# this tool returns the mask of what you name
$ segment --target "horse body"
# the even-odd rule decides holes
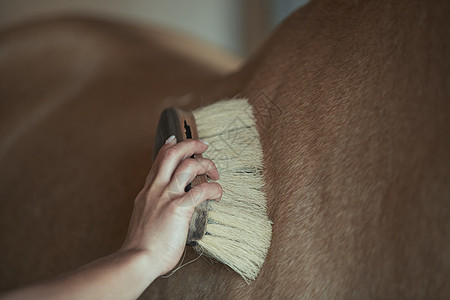
[[[272,245],[259,277],[249,285],[224,266],[201,259],[181,269],[169,278],[155,281],[141,297],[180,298],[184,297],[261,298],[449,298],[450,234],[450,142],[449,138],[450,88],[448,3],[443,2],[339,2],[315,1],[293,14],[279,27],[261,49],[238,71],[226,76],[170,53],[133,27],[91,21],[60,21],[59,28],[72,28],[68,47],[61,46],[62,37],[48,34],[58,26],[50,24],[34,29],[49,35],[50,44],[38,51],[0,56],[1,71],[2,105],[9,113],[2,117],[2,146],[1,203],[2,253],[5,267],[1,275],[4,288],[68,270],[113,251],[119,247],[125,235],[134,197],[143,183],[150,166],[151,146],[159,113],[163,107],[175,105],[193,108],[236,95],[248,97],[254,108],[264,153],[269,216],[273,223]],[[33,41],[25,27],[0,38],[2,50]],[[198,255],[188,248],[186,261]],[[83,61],[91,62],[80,70]]]

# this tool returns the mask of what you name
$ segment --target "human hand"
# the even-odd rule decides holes
[[[177,143],[175,137],[170,137],[160,150],[148,175],[144,186],[136,198],[127,236],[125,241],[120,251],[142,251],[157,259],[161,276],[174,268],[181,257],[185,246],[189,225],[195,206],[208,199],[219,201],[222,195],[222,187],[216,182],[201,183],[185,193],[185,188],[197,175],[206,174],[210,179],[219,180],[218,170],[212,161],[204,158],[198,159],[190,158],[194,154],[201,154],[207,150],[208,144],[200,140],[188,140]]]

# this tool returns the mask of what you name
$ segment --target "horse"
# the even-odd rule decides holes
[[[273,221],[272,243],[259,276],[249,284],[223,264],[201,258],[165,278],[157,279],[140,298],[216,298],[220,299],[311,298],[357,299],[372,298],[444,299],[450,297],[450,105],[450,34],[449,3],[445,1],[342,1],[314,0],[288,17],[240,68],[233,70],[204,61],[165,43],[161,33],[148,27],[86,17],[71,16],[28,23],[3,31],[0,35],[0,201],[1,254],[0,289],[8,289],[62,273],[117,250],[125,238],[134,200],[151,166],[152,147],[159,115],[163,108],[173,105],[193,109],[236,96],[248,98],[254,109],[264,155],[264,176],[269,218]],[[185,262],[195,259],[200,255],[187,246]]]

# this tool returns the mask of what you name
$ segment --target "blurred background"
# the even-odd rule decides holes
[[[308,2],[308,0],[260,0],[193,0],[187,1],[171,0],[36,0],[0,0],[0,30],[31,20],[45,17],[82,14],[144,24],[150,24],[175,30],[195,37],[212,45],[220,48],[240,58],[244,59],[254,51],[280,22],[293,11]]]

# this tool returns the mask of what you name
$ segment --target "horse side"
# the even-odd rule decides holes
[[[3,85],[8,101],[11,123],[27,120],[29,128],[12,141],[2,160],[2,200],[3,255],[8,271],[1,274],[6,287],[56,274],[109,253],[119,247],[125,234],[133,200],[148,171],[152,140],[160,108],[174,104],[192,108],[239,94],[250,99],[257,118],[265,159],[265,176],[270,218],[273,222],[273,239],[269,254],[258,278],[249,285],[224,266],[201,259],[181,269],[167,279],[158,279],[141,297],[182,298],[214,297],[223,298],[448,298],[450,211],[449,72],[449,22],[445,14],[449,7],[446,2],[342,2],[314,1],[289,17],[254,56],[237,72],[224,77],[167,53],[139,36],[137,32],[118,25],[82,23],[91,35],[93,28],[102,28],[90,44],[80,38],[77,42],[99,52],[91,71],[81,71],[74,57],[85,60],[80,51],[66,52],[56,64],[58,68],[67,64],[72,76],[59,84],[61,69],[32,76],[30,64],[43,64],[48,55],[28,54],[29,64],[22,66],[20,60],[2,77],[11,80],[11,86]],[[22,111],[30,108],[19,101],[32,101],[39,89],[59,100],[58,87],[66,91],[69,84],[89,73],[88,79],[61,104],[51,106],[52,110],[35,121]],[[35,78],[32,96],[22,97],[22,76]],[[187,261],[198,256],[188,248]],[[100,47],[94,43],[100,40],[109,42]],[[190,97],[177,97],[189,91]]]

